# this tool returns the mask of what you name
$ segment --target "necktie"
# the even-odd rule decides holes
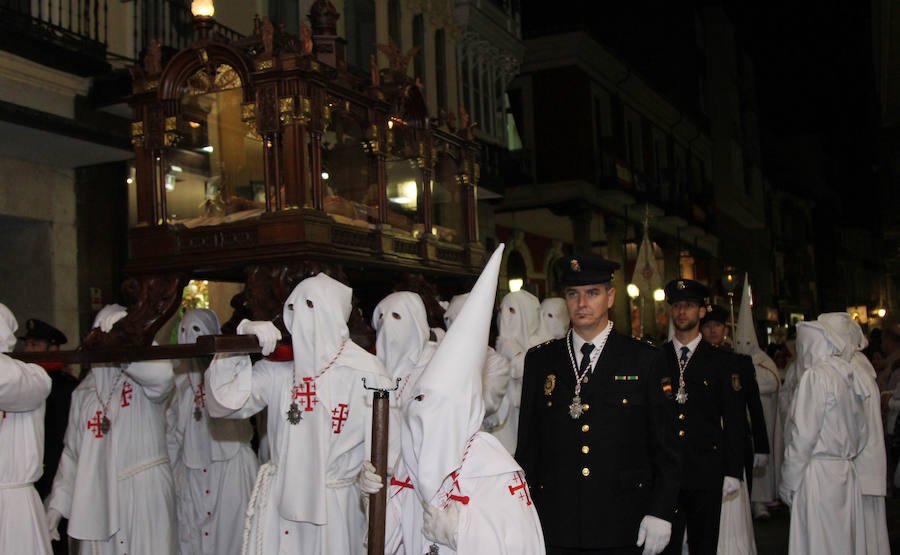
[[[687,363],[689,359],[689,357],[690,349],[686,346],[682,346],[681,349],[681,354],[680,361],[683,365]]]
[[[581,362],[579,369],[579,373],[580,375],[585,373],[590,364],[590,354],[594,349],[594,345],[590,343],[586,343],[582,345],[580,350],[583,356]]]

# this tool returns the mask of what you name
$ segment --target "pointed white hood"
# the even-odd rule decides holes
[[[466,294],[454,295],[445,310],[444,317],[445,329],[449,330],[450,327],[458,315],[465,303],[469,293],[464,293]]]
[[[221,333],[220,324],[219,320],[215,312],[209,309],[195,309],[187,311],[183,316],[177,334],[178,344],[189,344],[196,343],[198,337],[204,335],[217,335]]]
[[[562,338],[566,333],[568,329],[570,321],[565,300],[557,297],[550,297],[543,300],[540,305],[540,319],[539,334],[545,340]]]
[[[502,299],[498,316],[499,342],[515,341],[523,351],[542,342],[539,333],[540,303],[536,297],[527,291],[522,290],[506,294]]]
[[[347,324],[351,311],[352,289],[323,273],[304,280],[295,287],[285,302],[283,312],[283,321],[287,329],[291,334],[294,353],[294,364],[298,378],[314,376],[332,360],[345,340],[349,338],[349,330]]]
[[[416,491],[423,502],[439,506],[441,501],[439,493],[452,486],[451,474],[459,470],[462,465],[468,443],[481,426],[484,414],[482,394],[482,375],[503,247],[502,243],[495,251],[482,272],[458,316],[413,389],[412,398],[405,409],[402,437],[402,450],[404,462],[416,485]]]
[[[756,333],[753,318],[752,309],[753,299],[748,274],[745,273],[744,285],[735,333],[734,339],[735,343],[734,347],[736,352],[747,355],[753,355],[756,351],[761,351]]]
[[[6,305],[0,303],[0,352],[6,353],[12,351],[15,346],[17,339],[14,335],[18,328],[18,325],[14,315]]]
[[[384,298],[375,308],[372,318],[372,326],[376,332],[376,354],[393,378],[402,378],[408,375],[418,362],[429,337],[429,330],[425,306],[420,296],[412,292],[395,292]]]

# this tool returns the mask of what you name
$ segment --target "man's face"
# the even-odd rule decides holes
[[[24,340],[24,352],[42,352],[59,350],[57,345],[50,345],[47,341],[39,339],[33,339],[29,338]]]
[[[608,311],[613,306],[615,294],[615,288],[607,288],[607,284],[594,284],[590,285],[565,287],[564,293],[567,307],[573,328],[588,328],[605,325],[608,318]]]
[[[700,331],[706,341],[714,345],[720,345],[724,339],[726,327],[723,323],[715,321],[709,321],[702,326]]]
[[[704,317],[707,310],[694,301],[679,301],[671,304],[672,322],[677,331],[689,331],[698,327],[700,319]]]

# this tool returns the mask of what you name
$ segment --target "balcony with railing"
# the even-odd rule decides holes
[[[190,0],[0,0],[0,49],[56,69],[82,76],[95,76],[109,71],[111,61],[116,65],[137,60],[153,39],[159,39],[161,43],[176,51],[194,42],[198,37],[190,11]],[[216,22],[211,33],[232,40],[243,37],[240,33]]]

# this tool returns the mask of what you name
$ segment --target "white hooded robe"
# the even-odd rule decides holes
[[[405,409],[402,430],[402,461],[389,484],[386,539],[386,553],[416,555],[427,553],[432,543],[423,536],[424,505],[428,504],[443,511],[452,503],[458,505],[458,520],[455,528],[456,550],[444,545],[437,546],[442,554],[468,554],[479,553],[528,555],[545,553],[540,523],[521,469],[494,436],[478,431],[484,414],[481,377],[502,249],[502,245],[491,258],[459,315],[415,386],[412,397]]]
[[[249,443],[253,432],[249,421],[210,418],[206,406],[203,376],[205,365],[200,359],[186,359],[176,368],[175,391],[168,408],[168,446],[175,482],[179,545],[181,555],[224,555],[240,553],[245,513],[259,463]],[[220,334],[220,327],[215,313],[207,309],[196,309],[185,313],[179,326],[178,339],[180,344],[195,343],[198,336]],[[195,409],[200,418],[195,419]]]
[[[137,555],[175,552],[177,548],[173,480],[167,451],[165,405],[172,391],[174,378],[170,361],[147,361],[111,367],[95,366],[73,393],[63,452],[47,504],[69,520],[68,535],[79,542],[79,552],[109,554],[133,553]],[[100,400],[107,404],[111,427],[106,434],[97,426],[104,410]]]
[[[49,554],[51,549],[44,508],[33,484],[42,475],[45,400],[50,393],[51,381],[46,371],[38,365],[23,363],[0,353],[0,443],[3,447],[0,457],[0,553]],[[15,345],[17,324],[12,314],[5,305],[0,304],[0,350],[7,352]]]
[[[864,404],[868,395],[865,384],[856,379],[852,365],[840,354],[853,355],[840,349],[844,344],[818,322],[798,323],[797,345],[802,374],[792,405],[791,421],[782,471],[782,492],[793,492],[789,541],[790,552],[800,554],[829,554],[842,555],[865,554],[866,548],[861,491],[854,460],[866,445],[868,434]]]
[[[260,469],[248,509],[243,553],[324,555],[363,553],[366,519],[356,479],[364,461],[370,457],[372,393],[363,388],[364,377],[369,387],[391,388],[390,379],[380,361],[350,340],[346,322],[350,314],[352,289],[322,273],[302,281],[285,301],[283,320],[292,335],[293,361],[279,362],[263,359],[251,367],[249,356],[217,356],[206,373],[208,411],[213,417],[247,418],[267,407],[267,428],[271,457]],[[292,401],[297,402],[303,418],[294,426],[285,419]]]
[[[501,302],[498,317],[499,336],[496,341],[496,350],[508,360],[510,367],[510,377],[506,395],[503,399],[497,414],[498,426],[491,431],[500,441],[510,454],[514,454],[518,435],[518,427],[525,356],[530,348],[547,340],[539,336],[540,314],[540,304],[537,298],[527,291],[521,290],[506,294]]]

